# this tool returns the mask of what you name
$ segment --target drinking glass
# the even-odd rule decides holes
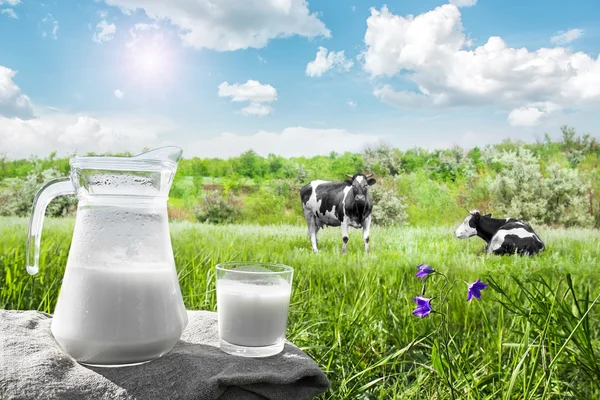
[[[293,274],[294,268],[281,264],[254,262],[229,262],[216,265],[216,283],[217,305],[220,345],[221,350],[229,354],[250,357],[266,357],[280,353],[284,346]]]

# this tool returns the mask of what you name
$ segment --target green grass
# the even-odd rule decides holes
[[[476,254],[484,243],[477,238],[461,241],[453,237],[451,227],[372,228],[372,254],[364,254],[360,231],[351,229],[347,255],[341,256],[341,233],[336,227],[319,232],[320,254],[312,254],[305,227],[236,225],[214,226],[182,222],[171,224],[172,242],[185,303],[188,309],[215,310],[214,265],[219,262],[238,260],[283,262],[295,268],[288,338],[315,359],[331,380],[333,386],[321,399],[548,399],[600,399],[600,309],[592,303],[600,293],[600,236],[598,231],[578,229],[560,230],[542,229],[538,232],[546,242],[548,251],[536,257],[481,257]],[[74,220],[47,219],[43,236],[40,272],[34,281],[25,273],[24,258],[27,219],[0,218],[0,308],[35,309],[52,312],[56,301],[71,239]],[[448,298],[447,306],[439,310],[447,313],[449,342],[443,344],[444,334],[434,332],[440,322],[439,314],[422,320],[411,315],[414,305],[410,299],[421,291],[419,280],[414,278],[415,265],[425,262],[454,279],[472,282],[479,278],[490,284],[481,301],[466,302],[466,288],[460,281]]]

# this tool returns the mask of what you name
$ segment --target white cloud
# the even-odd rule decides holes
[[[336,52],[332,51],[328,53],[327,49],[323,47],[319,47],[315,60],[312,61],[307,64],[305,74],[311,77],[320,77],[327,71],[334,67],[336,67],[342,70],[348,70],[352,67],[353,63],[352,61],[346,59],[343,50]]]
[[[230,97],[232,102],[250,102],[250,104],[242,109],[243,115],[254,115],[263,116],[268,114],[272,111],[272,107],[262,104],[277,100],[277,91],[273,86],[266,84],[262,84],[258,81],[253,80],[249,80],[243,84],[236,83],[230,84],[226,81],[221,83],[218,88],[218,93],[219,97]]]
[[[272,111],[272,107],[268,105],[252,102],[247,106],[241,109],[241,110],[244,115],[252,115],[263,116],[267,115]]]
[[[9,17],[14,19],[18,19],[18,17],[16,13],[15,13],[13,9],[8,8],[6,9],[2,9],[0,12],[0,14],[5,14]]]
[[[392,86],[388,85],[384,85],[383,87],[377,88],[372,93],[384,103],[404,108],[416,108],[432,106],[434,103],[433,99],[421,93],[417,93],[408,91],[402,91],[398,92],[394,90]],[[439,99],[443,100],[443,96]]]
[[[157,24],[136,23],[129,31],[132,39],[130,43],[129,41],[126,45],[130,48],[134,48],[142,39],[145,34],[147,41],[154,42],[161,42],[165,39],[162,32]]]
[[[534,123],[548,114],[563,108],[584,107],[600,100],[600,57],[595,59],[582,52],[574,52],[563,47],[543,48],[533,51],[523,48],[511,48],[499,37],[490,37],[484,45],[474,48],[463,32],[461,13],[455,5],[447,4],[420,15],[404,17],[392,14],[385,6],[380,10],[372,8],[364,38],[367,48],[361,55],[364,62],[363,68],[374,77],[401,75],[419,88],[415,91],[402,90],[397,92],[390,84],[375,88],[374,94],[384,102],[401,107],[445,107],[466,105],[473,106],[493,105],[508,112],[513,109],[511,123]],[[539,104],[553,104],[550,110]]]
[[[57,32],[59,28],[59,24],[49,12],[41,21],[42,37],[49,37],[55,40],[57,39]]]
[[[34,115],[33,107],[29,99],[12,80],[16,72],[0,65],[0,151],[11,158],[27,157],[31,155],[45,156],[50,152],[56,150],[65,155],[75,152],[83,153],[92,152],[109,152],[138,151],[145,147],[158,146],[170,142],[160,141],[160,134],[169,135],[177,128],[170,120],[151,115],[104,116],[100,115],[72,114],[65,113],[54,107],[36,107],[38,115]]]
[[[288,37],[294,35],[306,36],[310,38],[318,36],[331,37],[330,32],[316,14],[309,11],[306,0],[275,0],[271,1],[255,0],[240,1],[232,0],[225,0],[217,2],[197,2],[191,3],[187,0],[174,0],[167,2],[151,0],[104,0],[107,4],[119,7],[121,10],[132,11],[142,9],[148,17],[156,21],[165,19],[180,28],[179,35],[184,44],[196,48],[208,48],[220,51],[231,51],[240,49],[265,47],[271,39]]]
[[[21,0],[0,0],[0,5],[6,5],[15,6],[21,3]]]
[[[90,139],[101,135],[101,133],[104,129],[97,120],[88,116],[79,116],[74,124],[66,126],[58,136],[58,142],[64,145],[69,145],[77,147],[84,144]]]
[[[115,90],[114,91],[114,96],[120,99],[122,99],[124,95],[124,92],[120,91],[122,90],[117,89]]]
[[[111,41],[113,39],[116,32],[116,28],[115,24],[110,23],[109,25],[105,18],[96,25],[96,31],[91,39],[95,42],[101,44],[105,42]]]
[[[115,116],[111,117],[67,114],[54,111],[50,114],[42,115],[37,119],[25,120],[18,118],[8,118],[0,116],[0,149],[11,158],[19,158],[34,155],[45,156],[51,151],[58,150],[62,156],[75,152],[82,154],[89,152],[103,153],[108,152],[121,152],[125,151],[138,152],[144,147],[157,147],[169,142],[161,140],[162,133],[166,138],[168,132],[172,131],[175,127],[172,122],[153,116],[134,117],[128,116]]]
[[[560,106],[550,102],[546,102],[544,103],[535,103],[512,110],[508,116],[508,122],[513,126],[536,126],[543,119],[547,117],[552,113],[560,110]]]
[[[241,101],[264,102],[271,102],[277,99],[277,91],[273,86],[266,84],[262,85],[259,81],[249,80],[246,83],[242,84],[235,83],[230,85],[227,81],[224,82],[219,85],[219,90],[218,95],[221,97],[231,97],[233,101]]]
[[[34,118],[34,113],[33,108],[30,100],[28,96],[22,93],[20,88],[14,83],[13,79],[17,72],[6,67],[0,65],[0,116],[11,117],[17,117],[25,119]]]
[[[474,6],[477,2],[477,0],[450,0],[449,3],[457,6],[458,7],[469,7]]]
[[[241,135],[225,132],[213,138],[201,140],[193,143],[186,147],[191,155],[202,157],[214,157],[227,158],[236,156],[248,150],[252,149],[262,156],[272,153],[287,157],[327,155],[334,151],[341,153],[346,151],[359,152],[369,145],[375,145],[380,141],[380,137],[372,135],[351,133],[344,129],[316,129],[304,127],[289,127],[280,132],[271,132],[261,131],[251,135]]]
[[[550,41],[555,44],[562,45],[570,43],[575,40],[579,38],[583,35],[583,30],[579,29],[571,29],[567,31],[560,31],[551,37]]]
[[[171,142],[174,133],[180,129],[172,121],[152,115],[109,116],[83,114],[67,114],[53,107],[43,107],[39,111],[49,110],[32,119],[23,119],[33,116],[32,106],[27,97],[12,80],[16,73],[10,69],[0,66],[0,149],[11,158],[27,157],[33,154],[43,156],[54,150],[59,150],[62,156],[73,153],[139,151],[144,147],[156,147],[168,144],[184,144]],[[374,144],[379,140],[378,136],[351,133],[342,129],[314,129],[302,127],[291,127],[279,132],[269,132],[261,131],[249,136],[235,134],[226,132],[212,138],[198,141],[185,145],[186,156],[217,157],[229,157],[238,155],[251,148],[265,156],[271,153],[289,156],[328,154],[332,151],[361,151],[365,146]],[[234,101],[248,101],[251,103],[241,111],[255,115],[267,115],[271,108],[266,104],[277,99],[276,90],[271,86],[250,80],[244,84],[221,84],[219,90]],[[115,96],[122,91],[115,89]]]
[[[357,103],[354,101],[350,99],[349,100],[348,98],[347,103],[351,108],[355,108],[357,107]]]

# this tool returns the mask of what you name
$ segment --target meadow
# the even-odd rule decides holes
[[[268,261],[288,264],[295,269],[287,338],[308,353],[327,374],[333,385],[320,399],[600,399],[600,307],[596,306],[600,292],[600,235],[597,230],[580,228],[536,228],[546,243],[547,251],[535,257],[502,257],[477,255],[484,243],[477,238],[462,241],[453,237],[454,220],[439,226],[418,226],[372,227],[372,253],[364,254],[360,231],[351,229],[347,255],[342,256],[340,231],[336,227],[319,232],[320,253],[312,254],[305,227],[297,225],[212,225],[186,221],[171,222],[172,244],[185,303],[188,309],[216,310],[214,266],[223,261]],[[35,309],[52,313],[58,295],[71,240],[74,218],[46,218],[39,273],[33,280],[25,271],[24,258],[28,219],[14,217],[0,217],[0,309]],[[424,320],[413,316],[413,297],[421,293],[422,285],[415,276],[417,264],[427,263],[456,283],[444,304]],[[467,291],[464,281],[474,283],[478,278],[491,285],[482,292],[481,300],[466,301]],[[431,276],[427,282],[427,294],[434,297],[441,287],[440,276]]]

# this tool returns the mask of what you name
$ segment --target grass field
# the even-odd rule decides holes
[[[538,229],[546,243],[548,251],[536,257],[481,257],[477,255],[483,244],[477,237],[463,242],[453,237],[451,227],[419,228],[372,228],[372,254],[364,254],[360,232],[352,229],[346,256],[340,255],[341,241],[339,229],[327,229],[319,233],[321,253],[312,254],[305,227],[236,225],[216,226],[187,223],[172,223],[171,230],[173,247],[187,309],[216,310],[213,266],[221,261],[247,260],[287,263],[295,268],[288,338],[314,358],[332,381],[332,387],[321,399],[600,399],[600,307],[594,303],[600,293],[600,233],[593,230],[562,230]],[[34,282],[27,276],[24,266],[27,219],[0,218],[0,308],[37,309],[52,313],[58,293],[71,239],[74,220],[47,219],[43,236],[40,272]],[[446,314],[447,328],[436,332],[442,317],[439,313],[422,320],[410,314],[415,305],[410,299],[421,292],[421,284],[414,276],[419,263],[427,263],[454,280],[475,281],[479,278],[491,286],[483,292],[481,301],[466,302],[466,285],[458,281],[445,306],[437,309]],[[432,281],[427,294],[437,293],[440,281]]]

